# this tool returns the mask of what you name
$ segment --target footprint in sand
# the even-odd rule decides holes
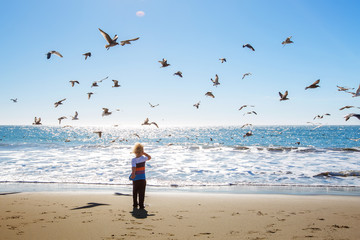
[[[195,237],[207,235],[211,235],[213,233],[209,233],[208,232],[204,233],[199,233],[194,235]]]

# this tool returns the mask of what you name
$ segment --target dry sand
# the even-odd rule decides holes
[[[146,196],[145,200],[147,212],[133,211],[132,206],[132,197],[125,194],[101,193],[28,193],[0,194],[0,239],[27,239],[45,240],[67,239],[74,240],[87,239],[353,239],[360,240],[360,197],[338,196],[303,196],[281,195],[211,194],[171,193],[155,193],[149,192]]]

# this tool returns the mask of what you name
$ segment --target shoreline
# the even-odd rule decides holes
[[[158,193],[200,193],[223,194],[260,194],[283,195],[307,195],[352,196],[360,196],[360,187],[354,186],[332,186],[288,185],[233,185],[211,186],[179,186],[175,185],[169,186],[155,186],[147,184],[147,192]],[[132,193],[132,184],[101,184],[79,183],[54,183],[24,182],[0,182],[0,194],[6,192],[26,192],[30,193],[47,192],[90,192],[88,193],[104,192],[108,193],[120,191]]]
[[[360,198],[352,196],[315,196],[252,194],[175,193],[146,192],[145,201],[145,211],[136,210],[132,209],[132,198],[130,194],[119,192],[113,193],[65,192],[33,192],[31,193],[17,193],[0,195],[0,234],[3,239],[55,239],[152,239],[255,239],[306,239],[310,238],[321,239],[360,239]]]

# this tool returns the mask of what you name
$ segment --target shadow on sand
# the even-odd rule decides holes
[[[141,209],[133,208],[133,210],[134,211],[130,212],[134,218],[140,219],[144,219],[148,217],[149,216],[155,216],[155,214],[148,214],[148,211],[144,209]]]
[[[117,192],[115,192],[114,195],[119,196],[133,196],[130,194],[125,194]]]
[[[85,206],[74,208],[70,210],[76,210],[88,208],[91,208],[99,206],[109,205],[110,204],[106,204],[98,203],[90,202],[89,204],[88,202],[86,206]]]
[[[22,193],[20,192],[10,192],[6,193],[0,193],[0,195],[8,195]]]

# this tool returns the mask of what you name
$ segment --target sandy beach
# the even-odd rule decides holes
[[[360,239],[360,197],[342,196],[318,196],[243,194],[211,194],[189,193],[148,193],[145,200],[146,206],[146,211],[132,210],[132,197],[126,193],[117,193],[63,192],[61,193],[0,193],[0,233],[1,239],[147,239],[355,239]]]

